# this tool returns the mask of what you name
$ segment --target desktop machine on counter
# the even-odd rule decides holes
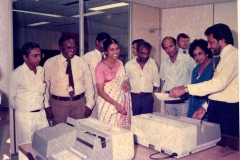
[[[99,159],[114,160],[131,160],[134,156],[134,145],[133,134],[131,131],[115,126],[107,124],[95,119],[91,118],[75,120],[68,117],[67,124],[63,123],[57,125],[53,127],[48,127],[35,131],[33,137],[32,148],[38,153],[37,159],[46,160],[77,160],[75,159],[84,160],[95,160]]]
[[[221,140],[220,128],[219,124],[211,123],[190,118],[184,117],[177,117],[163,114],[159,113],[154,113],[152,114],[144,114],[136,116],[132,116],[131,125],[131,131],[133,132],[135,140],[137,143],[147,147],[152,146],[155,150],[170,154],[176,153],[178,158],[197,152],[216,145],[217,142]]]

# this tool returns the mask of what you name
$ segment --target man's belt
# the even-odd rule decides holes
[[[38,112],[42,110],[40,109],[36,110],[30,112]]]
[[[139,96],[146,96],[151,94],[153,93],[148,92],[144,92],[136,93],[131,92],[131,94]]]
[[[84,92],[79,95],[72,97],[62,97],[54,95],[52,95],[52,98],[60,101],[73,101],[81,99],[84,95]]]

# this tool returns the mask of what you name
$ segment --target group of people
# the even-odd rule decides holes
[[[98,34],[95,41],[96,49],[87,53],[82,57],[76,56],[77,48],[74,38],[70,36],[62,36],[59,40],[59,47],[61,54],[48,59],[42,68],[39,64],[44,55],[41,52],[40,46],[36,43],[30,42],[23,45],[22,52],[24,63],[13,71],[11,75],[10,88],[10,104],[12,108],[16,110],[16,122],[19,144],[24,143],[31,142],[31,136],[35,130],[48,126],[47,118],[53,119],[53,125],[66,122],[68,116],[77,119],[92,117],[109,124],[120,126],[131,124],[131,116],[153,112],[153,104],[154,102],[153,93],[160,85],[160,77],[163,83],[162,92],[169,93],[170,97],[176,98],[186,93],[190,93],[190,99],[189,97],[175,101],[165,101],[165,113],[176,116],[186,116],[198,119],[203,119],[212,122],[220,124],[222,133],[239,137],[238,133],[239,126],[238,85],[237,50],[233,45],[233,39],[229,27],[224,24],[217,24],[210,27],[205,31],[208,41],[201,39],[196,39],[189,45],[189,37],[183,33],[178,35],[177,40],[172,37],[167,37],[163,38],[161,45],[168,57],[161,62],[160,71],[160,75],[155,61],[150,56],[152,45],[142,39],[137,39],[132,42],[132,52],[135,57],[124,65],[118,58],[120,53],[120,48],[118,42],[108,34],[104,32]],[[221,56],[213,58],[213,54]]]

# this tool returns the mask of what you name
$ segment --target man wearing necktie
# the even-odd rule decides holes
[[[234,42],[231,30],[227,25],[219,23],[221,24],[216,24],[208,28],[205,32],[208,42],[208,48],[211,49],[214,55],[220,55],[221,60],[219,62],[214,72],[213,76],[211,80],[196,84],[188,84],[190,85],[176,87],[171,90],[169,96],[175,98],[180,96],[186,92],[190,92],[188,93],[195,96],[203,96],[208,95],[209,101],[210,102],[206,103],[194,113],[193,118],[199,119],[203,118],[206,112],[208,113],[208,121],[211,122],[220,124],[221,132],[222,134],[237,137],[239,137],[239,100],[238,67],[238,49],[233,46]]]
[[[74,39],[70,36],[62,36],[59,40],[59,46],[61,54],[55,56],[47,60],[44,65],[45,73],[45,80],[47,84],[47,92],[45,98],[45,107],[50,106],[52,107],[53,115],[54,113],[53,125],[60,123],[65,123],[68,117],[79,119],[87,117],[91,114],[91,110],[95,103],[94,98],[94,91],[92,81],[91,74],[87,65],[83,59],[79,56],[75,55],[77,51],[77,47]],[[84,96],[86,99],[86,106],[85,101]],[[48,103],[50,99],[50,104]]]
[[[185,54],[188,54],[188,51],[190,40],[188,35],[184,33],[180,33],[177,37],[178,52]]]
[[[88,65],[92,76],[93,84],[95,92],[95,97],[94,95],[95,101],[97,104],[98,95],[96,86],[95,73],[95,69],[98,63],[106,57],[105,53],[104,55],[103,43],[106,39],[110,39],[111,38],[109,34],[104,32],[99,32],[97,36],[95,42],[96,47],[95,49],[91,51],[86,53],[83,57],[83,58]],[[91,115],[92,118],[98,118],[98,114],[97,105],[96,103],[94,107]]]

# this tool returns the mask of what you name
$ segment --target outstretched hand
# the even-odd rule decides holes
[[[184,86],[177,86],[179,87],[175,87],[170,90],[169,97],[173,98],[177,98],[184,94],[185,93],[185,89]]]

